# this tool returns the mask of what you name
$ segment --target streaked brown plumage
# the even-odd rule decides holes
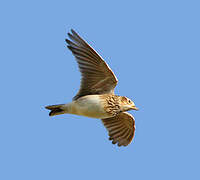
[[[89,117],[102,119],[102,121],[109,133],[110,139],[113,144],[118,144],[118,146],[127,146],[132,140],[134,135],[135,129],[135,121],[133,116],[125,111],[133,110],[137,110],[137,109],[133,101],[123,96],[118,96],[114,94],[114,89],[116,86],[118,81],[116,77],[112,71],[103,59],[98,55],[96,51],[89,46],[73,29],[70,34],[69,32],[68,35],[71,40],[65,39],[68,44],[67,48],[68,47],[76,58],[82,77],[81,81],[81,85],[79,91],[71,103],[58,105],[46,106],[47,109],[51,110],[49,115],[52,116],[66,113],[80,115]]]

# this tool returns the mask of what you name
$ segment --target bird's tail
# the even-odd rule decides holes
[[[58,105],[54,105],[46,106],[45,108],[49,110],[51,110],[49,114],[49,116],[53,116],[62,114],[66,113],[62,108],[64,104],[60,104]]]

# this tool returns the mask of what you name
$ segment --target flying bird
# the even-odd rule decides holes
[[[73,30],[71,30],[71,33],[67,33],[70,39],[66,39],[67,46],[74,56],[77,62],[82,76],[80,88],[78,92],[71,102],[66,104],[52,105],[44,107],[50,111],[49,116],[53,116],[63,114],[72,114],[84,116],[88,117],[93,118],[101,119],[108,132],[109,136],[109,140],[111,140],[113,144],[117,144],[119,146],[127,146],[132,140],[134,136],[135,128],[135,121],[134,117],[130,114],[125,111],[132,110],[138,110],[133,101],[128,98],[124,96],[119,96],[114,94],[114,89],[117,85],[118,81],[116,77],[108,65],[98,53],[82,38]]]

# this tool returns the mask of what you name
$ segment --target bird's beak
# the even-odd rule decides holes
[[[140,110],[135,106],[132,106],[132,109],[138,111],[136,110]]]

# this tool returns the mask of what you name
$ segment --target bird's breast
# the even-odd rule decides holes
[[[72,112],[70,113],[75,114],[85,116],[93,118],[104,119],[102,118],[107,118],[109,116],[107,112],[105,110],[102,101],[100,97],[100,95],[88,95],[83,97],[82,97],[78,99],[77,100],[72,102]]]

